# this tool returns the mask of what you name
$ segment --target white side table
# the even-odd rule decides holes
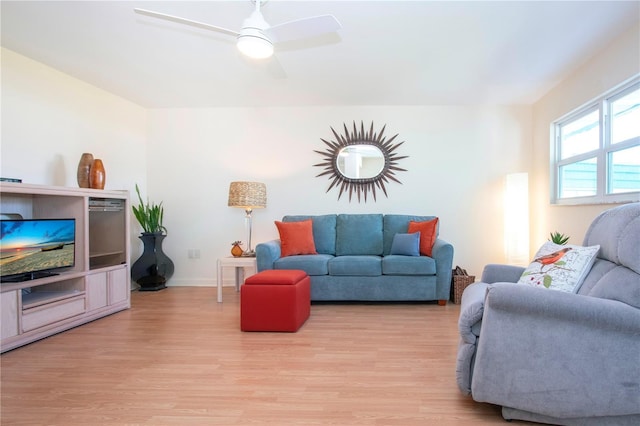
[[[226,257],[217,259],[217,301],[222,304],[222,289],[223,269],[226,267],[235,267],[235,283],[236,291],[239,291],[240,286],[244,281],[246,274],[246,268],[251,268],[255,274],[257,271],[257,263],[255,257]]]

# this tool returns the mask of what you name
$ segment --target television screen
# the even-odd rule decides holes
[[[0,280],[5,281],[18,281],[37,278],[48,275],[48,271],[62,268],[75,266],[75,219],[40,219],[38,220],[0,220]]]

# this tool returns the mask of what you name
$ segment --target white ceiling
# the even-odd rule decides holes
[[[293,1],[271,0],[262,8],[265,19],[272,25],[309,16],[333,14],[344,27],[335,35],[284,45],[270,61],[252,62],[239,55],[232,37],[134,14],[136,6],[237,30],[255,7],[250,0],[218,1],[1,1],[1,45],[145,107],[285,106],[342,105],[531,104],[640,19],[640,1],[341,1]]]

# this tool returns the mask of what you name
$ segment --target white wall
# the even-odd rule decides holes
[[[103,160],[106,171],[105,189],[133,189],[137,181],[145,188],[147,175],[146,147],[147,127],[147,110],[137,105],[4,48],[1,50],[2,67],[1,118],[0,175],[4,177],[19,178],[26,183],[77,187],[77,166],[83,152],[88,152]],[[136,250],[139,241],[134,237],[132,255],[138,257]]]
[[[29,183],[75,186],[76,166],[82,152],[90,152],[106,161],[108,189],[132,189],[137,181],[153,201],[164,201],[168,235],[164,248],[174,260],[177,269],[169,285],[211,285],[215,283],[215,258],[228,255],[233,239],[245,240],[242,211],[227,207],[228,182],[235,180],[260,180],[268,185],[268,208],[254,212],[254,244],[278,236],[273,222],[286,214],[358,213],[363,212],[432,214],[441,217],[441,237],[455,245],[455,262],[478,276],[486,263],[504,261],[503,232],[503,184],[506,173],[530,172],[531,198],[531,248],[533,252],[552,230],[569,233],[578,244],[594,215],[610,206],[560,207],[549,205],[549,125],[551,121],[638,72],[639,50],[636,28],[629,31],[533,106],[507,107],[474,106],[273,108],[173,109],[150,111],[3,48],[2,52],[2,115],[1,176],[18,177]],[[333,139],[330,126],[342,133],[342,123],[355,120],[379,128],[386,123],[388,136],[399,133],[398,141],[406,141],[399,151],[410,157],[399,164],[408,170],[397,175],[403,184],[389,183],[387,199],[380,193],[377,202],[338,201],[336,189],[325,194],[329,180],[316,177],[321,156],[312,151],[325,149],[319,138]],[[134,258],[141,249],[136,237],[140,227],[133,226]],[[200,249],[201,259],[187,259],[188,249]]]
[[[18,177],[29,183],[76,186],[76,166],[82,152],[90,152],[104,160],[107,171],[107,189],[133,189],[136,182],[153,201],[164,201],[168,235],[164,247],[177,266],[171,285],[215,285],[215,258],[228,255],[233,239],[245,240],[243,211],[227,207],[228,184],[233,180],[255,179],[268,184],[268,208],[254,212],[254,244],[278,236],[273,222],[286,214],[380,212],[436,215],[441,218],[441,236],[455,245],[455,263],[478,275],[486,262],[503,261],[502,196],[504,174],[527,170],[531,129],[531,107],[475,107],[453,106],[402,107],[250,108],[148,110],[3,48],[2,53],[2,176]],[[321,156],[313,151],[326,149],[320,138],[332,139],[331,125],[342,135],[342,124],[354,121],[373,124],[378,132],[385,123],[387,136],[399,134],[397,141],[405,141],[399,152],[410,157],[398,163],[408,171],[397,173],[402,184],[388,184],[389,199],[379,192],[377,202],[349,202],[345,195],[338,202],[336,189],[326,193],[330,181],[316,177]],[[139,227],[133,224],[133,261],[142,249],[137,239]],[[200,249],[201,259],[187,259],[188,249]]]
[[[532,221],[530,242],[532,253],[547,239],[550,232],[557,231],[571,236],[570,244],[582,244],[584,235],[590,223],[597,214],[614,206],[610,205],[567,206],[550,205],[550,124],[567,113],[579,107],[640,72],[640,28],[636,25],[588,61],[571,76],[558,85],[533,106],[533,154],[531,168],[530,184],[532,191],[530,204]]]
[[[502,214],[503,179],[507,173],[527,171],[531,142],[531,107],[471,107],[459,106],[391,107],[367,107],[172,109],[151,110],[148,173],[149,189],[152,199],[165,202],[165,220],[169,235],[163,246],[177,267],[171,285],[205,285],[214,283],[216,258],[228,255],[233,240],[245,240],[244,211],[227,207],[228,185],[233,180],[256,180],[267,184],[268,204],[267,209],[254,211],[254,243],[278,237],[274,222],[286,214],[356,213],[362,212],[437,215],[441,220],[441,236],[455,246],[454,262],[479,275],[484,263],[504,261]],[[410,157],[398,163],[408,170],[397,175],[402,184],[388,184],[388,199],[380,192],[376,203],[371,199],[366,203],[342,197],[338,202],[336,189],[326,193],[330,181],[325,177],[315,177],[322,169],[313,166],[323,158],[313,151],[326,149],[320,138],[334,140],[330,127],[343,134],[342,123],[364,120],[366,128],[373,122],[377,131],[387,124],[386,136],[399,135],[396,141],[406,141],[397,152]],[[201,259],[187,259],[188,249],[200,249]]]

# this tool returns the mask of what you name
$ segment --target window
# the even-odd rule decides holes
[[[552,128],[553,139],[552,148],[552,202],[559,204],[594,204],[633,201],[640,199],[640,76],[627,83],[605,94],[553,123]]]

